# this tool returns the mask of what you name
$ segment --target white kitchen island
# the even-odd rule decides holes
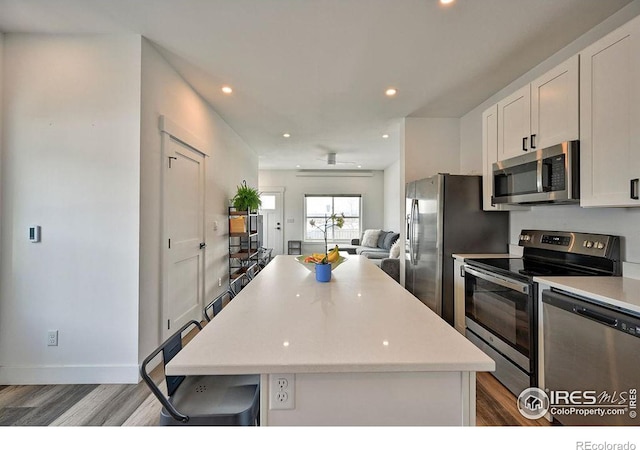
[[[277,256],[167,365],[167,373],[172,375],[223,374],[261,374],[261,425],[475,425],[475,371],[494,371],[495,363],[427,307],[366,258],[352,255],[332,272],[332,280],[327,283],[316,282],[314,274],[290,256]],[[287,394],[284,402],[276,400],[283,378],[292,382],[283,389]],[[284,405],[293,409],[273,409]]]

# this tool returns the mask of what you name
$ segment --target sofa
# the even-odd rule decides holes
[[[399,239],[399,234],[392,231],[376,230],[365,230],[359,239],[353,239],[350,244],[355,247],[355,253],[371,259],[379,259],[388,258],[391,247]],[[372,237],[377,234],[377,238],[372,240]]]
[[[352,240],[351,243],[355,248],[355,253],[366,257],[379,267],[396,281],[400,283],[400,270],[399,249],[396,249],[395,254],[391,255],[391,249],[398,240],[399,234],[392,231],[380,231],[375,247],[368,245],[359,245],[363,243],[373,244],[370,236],[365,236],[369,230],[365,230],[361,238]]]

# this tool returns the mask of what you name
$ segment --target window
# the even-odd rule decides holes
[[[324,236],[322,232],[308,224],[311,219],[322,220],[332,214],[344,214],[345,219],[343,228],[334,227],[330,228],[327,233],[327,240],[332,242],[341,241],[350,242],[351,239],[359,239],[361,226],[361,195],[305,195],[305,241],[324,241]]]
[[[260,195],[261,203],[260,210],[275,210],[276,208],[276,196],[271,194],[262,194]]]

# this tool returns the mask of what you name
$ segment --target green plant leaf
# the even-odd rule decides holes
[[[238,186],[237,187],[237,191],[235,195],[232,200],[233,205],[236,210],[241,211],[249,210],[254,211],[258,209],[261,205],[260,193],[254,188],[248,187],[245,180],[243,180],[243,184]]]

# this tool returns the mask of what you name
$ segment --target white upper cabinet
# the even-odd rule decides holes
[[[530,86],[526,85],[498,103],[498,160],[502,161],[511,157],[518,156],[529,150],[530,120]]]
[[[579,139],[579,93],[579,56],[576,55],[543,75],[530,84],[523,87],[498,103],[498,161],[563,142]]]
[[[640,206],[639,192],[640,164],[640,16],[590,46],[581,52],[580,89],[581,205],[586,207],[607,206],[621,207]]]
[[[482,123],[483,171],[483,209],[486,211],[498,210],[497,206],[492,204],[491,199],[493,191],[492,180],[492,164],[497,161],[497,136],[498,132],[497,127],[497,105],[493,105],[484,112],[482,116]]]
[[[534,150],[551,146],[566,141],[579,140],[579,54],[571,58],[531,83],[531,130],[528,144],[530,149]]]
[[[487,211],[508,210],[525,210],[530,208],[514,205],[498,204],[496,205],[492,203],[493,187],[493,163],[498,162],[498,105],[493,105],[485,111],[482,116],[482,139],[483,161],[483,210]]]

